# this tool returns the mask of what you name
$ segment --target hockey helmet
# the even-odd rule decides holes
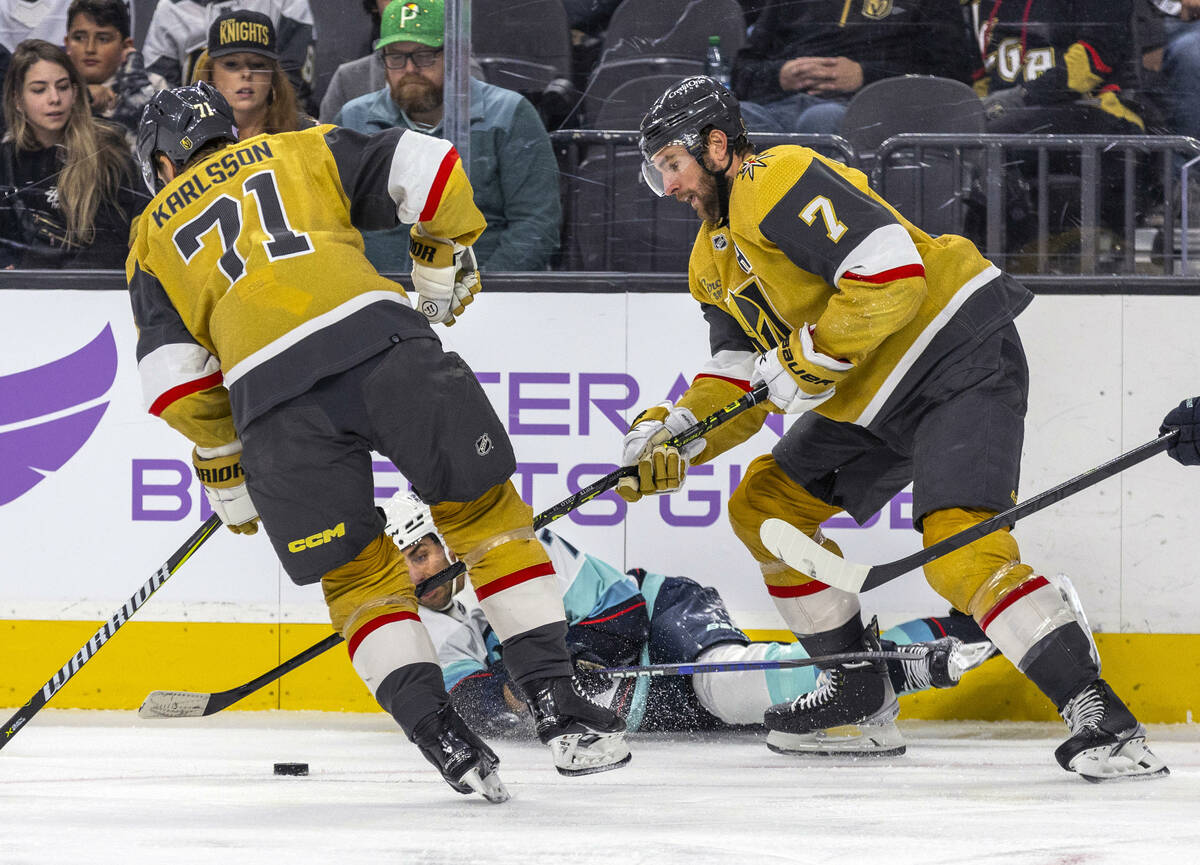
[[[152,195],[164,186],[156,174],[155,155],[161,153],[178,168],[182,168],[192,156],[206,144],[215,140],[226,140],[236,143],[238,138],[233,111],[224,97],[216,88],[203,80],[194,84],[158,92],[144,108],[138,130],[136,149],[144,182]]]
[[[667,146],[681,145],[703,166],[702,155],[706,145],[705,130],[720,129],[732,143],[747,135],[737,98],[715,79],[707,76],[693,76],[674,84],[656,100],[641,121],[639,145],[644,158],[642,173],[649,186],[660,196],[664,194],[662,177],[653,163],[653,156]]]
[[[399,549],[403,550],[419,541],[430,533],[437,533],[429,506],[413,493],[402,491],[394,494],[382,508],[387,523],[385,531]]]

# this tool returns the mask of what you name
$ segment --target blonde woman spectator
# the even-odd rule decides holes
[[[130,222],[148,202],[136,181],[137,174],[120,128],[94,119],[90,113],[85,84],[62,48],[42,40],[29,40],[18,45],[3,84],[4,113],[8,128],[0,149],[0,266],[42,268],[77,267],[122,268],[127,254]]]
[[[206,51],[197,61],[194,80],[203,80],[213,85],[226,99],[233,109],[240,138],[244,139],[263,133],[287,132],[315,125],[315,120],[299,111],[295,92],[280,64],[275,30],[268,15],[248,10],[234,10],[218,17],[210,27]]]

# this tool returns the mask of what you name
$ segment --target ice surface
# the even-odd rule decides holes
[[[1051,752],[1064,735],[1061,725],[901,721],[909,743],[908,755],[883,761],[835,762],[790,758],[769,752],[760,733],[632,736],[633,762],[623,770],[581,778],[562,778],[552,769],[547,750],[533,742],[497,741],[502,776],[514,798],[501,806],[453,793],[384,715],[230,712],[198,720],[142,721],[132,713],[45,710],[0,752],[0,864],[61,863],[258,863],[274,865],[380,865],[384,863],[673,865],[780,863],[910,863],[1091,865],[1200,863],[1200,725],[1155,726],[1151,742],[1174,772],[1168,779],[1092,785],[1057,768]],[[309,777],[274,777],[273,762],[309,762]]]

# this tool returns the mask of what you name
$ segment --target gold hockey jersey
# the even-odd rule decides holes
[[[701,418],[747,391],[755,357],[784,344],[795,329],[812,325],[815,349],[827,355],[854,363],[854,369],[837,384],[835,395],[814,410],[829,418],[869,426],[890,398],[897,397],[907,374],[927,359],[926,353],[984,336],[1012,319],[1031,300],[1028,292],[986,260],[968,239],[952,235],[931,237],[901,215],[872,190],[863,174],[800,146],[778,146],[746,158],[732,183],[727,224],[703,223],[689,261],[689,284],[708,321],[713,358],[679,402]],[[745,439],[761,425],[768,409],[761,407],[713,433],[699,458],[702,462]],[[962,338],[947,340],[952,320]],[[970,301],[971,315],[958,314]]]
[[[320,378],[345,370],[387,347],[395,339],[433,335],[424,317],[413,309],[400,285],[379,275],[365,258],[360,231],[415,222],[411,252],[438,266],[451,263],[452,241],[470,246],[486,226],[456,152],[448,142],[399,128],[370,136],[327,125],[296,132],[257,136],[227,147],[185,170],[161,190],[135,223],[127,273],[138,334],[137,360],[147,407],[199,445],[211,447],[233,441],[237,430],[271,407],[306,391]]]

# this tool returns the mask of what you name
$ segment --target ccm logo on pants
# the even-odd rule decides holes
[[[288,543],[289,552],[296,553],[302,552],[306,549],[314,548],[328,542],[336,537],[344,537],[346,533],[344,522],[340,522],[336,527],[301,539],[294,540]]]

